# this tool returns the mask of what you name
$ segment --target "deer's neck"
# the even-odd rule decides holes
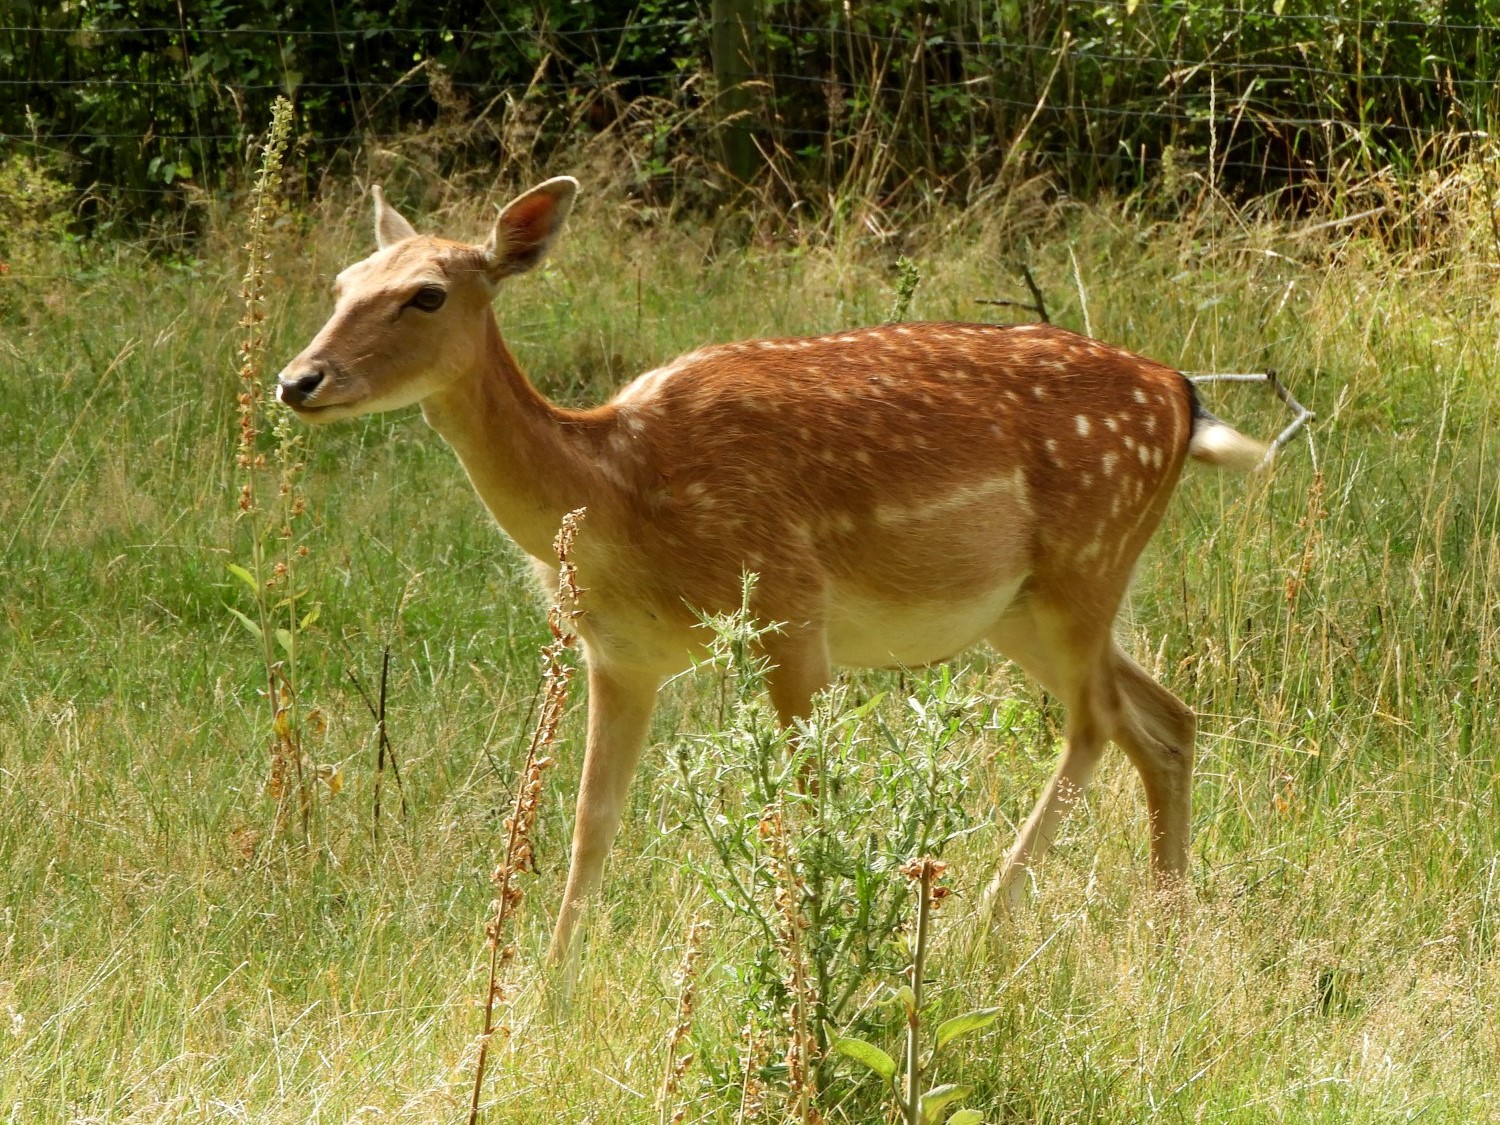
[[[497,522],[530,556],[555,563],[552,543],[563,515],[575,508],[589,506],[600,500],[600,475],[590,456],[590,433],[596,422],[547,402],[522,374],[502,340],[492,314],[487,323],[484,353],[472,372],[422,402],[424,417],[455,451],[475,489]]]

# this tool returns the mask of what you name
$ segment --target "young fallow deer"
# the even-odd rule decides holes
[[[1243,471],[1259,465],[1267,449],[1203,412],[1186,377],[1167,366],[1052,326],[916,323],[707,346],[637,378],[605,405],[576,412],[550,404],[524,377],[501,338],[491,304],[501,280],[535,267],[550,249],[573,203],[577,182],[562,176],[539,185],[505,206],[483,246],[422,236],[373,189],[378,251],[337,276],[332,319],[279,376],[279,400],[315,424],[419,403],[426,421],[452,446],[493,518],[531,556],[542,579],[556,581],[553,537],[565,512],[587,508],[574,548],[588,679],[588,730],[568,879],[550,953],[565,958],[586,900],[597,890],[645,741],[658,687],[706,650],[701,615],[734,611],[741,601],[743,572],[754,572],[752,615],[780,627],[763,638],[770,696],[782,723],[805,717],[836,666],[914,666],[942,660],[983,639],[1017,663],[1066,708],[1065,748],[1054,773],[998,872],[990,894],[1013,894],[1090,778],[1107,740],[1120,745],[1142,777],[1149,811],[1152,868],[1169,885],[1186,875],[1195,715],[1118,647],[1111,629],[1137,559],[1161,519],[1187,457]]]

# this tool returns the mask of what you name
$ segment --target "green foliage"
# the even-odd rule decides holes
[[[291,186],[326,176],[328,161],[362,144],[469,114],[503,116],[514,103],[531,102],[556,115],[549,146],[586,121],[606,122],[617,113],[619,97],[666,94],[697,60],[692,0],[590,0],[560,5],[513,0],[450,0],[438,6],[405,0],[292,7],[274,0],[207,0],[184,7],[173,0],[81,0],[67,5],[18,0],[0,32],[0,75],[7,83],[0,105],[0,133],[69,155],[73,183],[100,187],[87,197],[91,209],[108,199],[111,213],[182,212],[206,191],[243,187],[247,146],[260,133],[278,94],[295,100],[304,144]],[[445,134],[439,169],[503,163],[517,154],[494,129]]]
[[[898,1067],[894,1058],[881,1049],[865,1041],[849,1037],[838,1037],[830,1044],[836,1052],[863,1065],[890,1084],[895,1085]]]
[[[67,236],[69,188],[49,160],[17,152],[0,156],[0,324],[8,320],[24,306],[26,297],[38,291],[37,276],[49,273],[58,259],[58,248]]]
[[[712,732],[686,737],[676,751],[678,801],[686,810],[685,821],[704,836],[716,862],[694,867],[706,893],[747,925],[759,944],[751,970],[741,978],[746,1000],[770,1027],[788,1004],[778,951],[777,877],[765,826],[768,810],[780,810],[791,838],[813,993],[812,1027],[821,1051],[826,1051],[828,1025],[878,1026],[883,1016],[854,1010],[874,983],[894,975],[908,956],[900,935],[912,892],[899,867],[913,854],[935,855],[976,826],[979,813],[967,798],[975,753],[964,744],[985,713],[981,699],[961,692],[946,667],[917,677],[905,701],[888,701],[883,693],[856,704],[845,689],[821,697],[812,716],[792,733],[779,726],[764,701],[764,661],[755,655],[755,641],[766,629],[741,615],[715,621],[715,665],[728,680],[730,707]]]
[[[0,260],[13,262],[60,238],[66,230],[68,191],[58,172],[45,161],[22,153],[11,153],[0,164]]]
[[[777,138],[812,180],[887,193],[902,184],[933,189],[944,180],[970,194],[1011,166],[1048,170],[1075,193],[1133,187],[1158,175],[1169,153],[1227,184],[1256,192],[1368,173],[1391,162],[1404,169],[1419,160],[1428,138],[1458,122],[1482,129],[1496,108],[1492,79],[1500,5],[1490,0],[1456,9],[1391,1],[1331,4],[1292,0],[1258,6],[1202,2],[1159,4],[1112,0],[1085,3],[911,4],[895,0],[849,6],[800,0],[772,3],[763,42]]]
[[[1224,188],[1260,194],[1292,186],[1303,200],[1390,170],[1406,174],[1439,157],[1435,137],[1475,138],[1493,125],[1500,0],[1446,6],[1391,0],[1287,0],[1249,5],[1191,0],[1167,4],[1115,0],[1068,3],[767,0],[752,46],[757,75],[749,120],[767,166],[760,183],[774,200],[883,210],[893,203],[973,196],[1006,175],[1043,170],[1074,195],[1134,188],[1185,167]],[[0,72],[9,84],[0,106],[0,133],[69,157],[69,178],[116,213],[182,213],[203,192],[241,185],[244,153],[278,92],[295,99],[300,117],[302,189],[309,190],[361,145],[444,125],[426,158],[437,172],[547,163],[602,129],[633,137],[629,157],[612,161],[635,191],[704,205],[718,198],[713,103],[705,100],[711,23],[698,0],[600,0],[544,5],[529,0],[354,3],[297,9],[268,0],[210,0],[184,8],[170,0],[19,1],[13,26],[0,28]],[[693,176],[675,167],[686,156],[697,161]]]
[[[937,1052],[965,1035],[985,1029],[997,1020],[1002,1010],[997,1007],[975,1010],[946,1020],[939,1026],[931,1053],[924,1054],[924,996],[927,960],[932,942],[931,916],[938,902],[936,884],[948,865],[923,856],[903,866],[903,873],[918,885],[917,908],[908,981],[895,990],[895,999],[905,1011],[905,1087],[898,1078],[898,1065],[892,1057],[866,1041],[845,1036],[833,1041],[834,1051],[863,1065],[880,1077],[888,1088],[893,1112],[909,1125],[937,1125],[950,1105],[971,1096],[972,1088],[952,1082],[927,1086],[937,1067]],[[979,1121],[975,1110],[957,1110],[950,1120]]]
[[[958,1038],[989,1026],[998,1018],[1001,1010],[997,1006],[973,1011],[944,1020],[937,1028],[935,1036],[935,1046],[939,1049]]]

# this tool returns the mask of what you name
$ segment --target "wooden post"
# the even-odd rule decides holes
[[[758,0],[712,0],[711,11],[710,48],[718,93],[718,116],[723,125],[721,129],[721,144],[725,168],[741,185],[753,180],[760,158],[752,139],[750,113],[754,103],[753,93],[744,83],[754,76],[753,41]]]

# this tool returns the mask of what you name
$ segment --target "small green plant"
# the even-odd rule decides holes
[[[764,698],[765,661],[757,653],[757,642],[772,627],[755,623],[745,610],[709,622],[715,633],[713,660],[725,675],[724,714],[715,732],[693,737],[678,747],[676,782],[686,821],[706,838],[714,858],[696,870],[706,893],[758,936],[756,951],[739,982],[760,1027],[784,1030],[790,1038],[785,1073],[794,1100],[801,1067],[811,1088],[821,1093],[827,1082],[828,1028],[852,1022],[861,1027],[875,1017],[853,1011],[870,979],[890,979],[905,965],[905,949],[898,939],[913,891],[900,866],[913,854],[935,855],[978,823],[968,811],[968,775],[977,753],[961,735],[979,725],[980,701],[960,694],[946,668],[917,677],[906,700],[892,701],[883,692],[856,705],[847,689],[834,689],[819,700],[811,717],[791,731],[779,725]]]
[[[950,1018],[937,1026],[933,1050],[924,1066],[922,1050],[922,1018],[925,965],[930,945],[931,914],[948,891],[939,883],[947,864],[924,856],[903,866],[900,872],[918,885],[917,915],[908,980],[895,991],[894,1000],[902,1006],[906,1018],[905,1075],[894,1057],[868,1041],[853,1037],[839,1037],[833,1041],[832,1050],[867,1067],[887,1083],[897,1118],[906,1125],[937,1125],[952,1104],[970,1096],[970,1088],[952,1083],[924,1086],[924,1081],[935,1068],[937,1051],[960,1037],[989,1026],[1000,1016],[1000,1007],[978,1009]],[[983,1115],[971,1108],[960,1108],[947,1117],[947,1125],[980,1125]]]
[[[921,281],[921,273],[915,262],[903,255],[897,259],[895,268],[897,273],[895,298],[887,317],[887,323],[896,324],[904,321],[908,318],[915,293]]]
[[[15,152],[0,157],[0,317],[7,317],[25,306],[28,297],[37,287],[34,277],[49,273],[58,248],[67,236],[70,219],[69,200],[73,193],[52,162],[45,157]]]
[[[31,251],[42,249],[62,236],[67,229],[69,218],[68,200],[72,192],[52,163],[44,157],[13,152],[0,159],[0,259],[12,262]]]

